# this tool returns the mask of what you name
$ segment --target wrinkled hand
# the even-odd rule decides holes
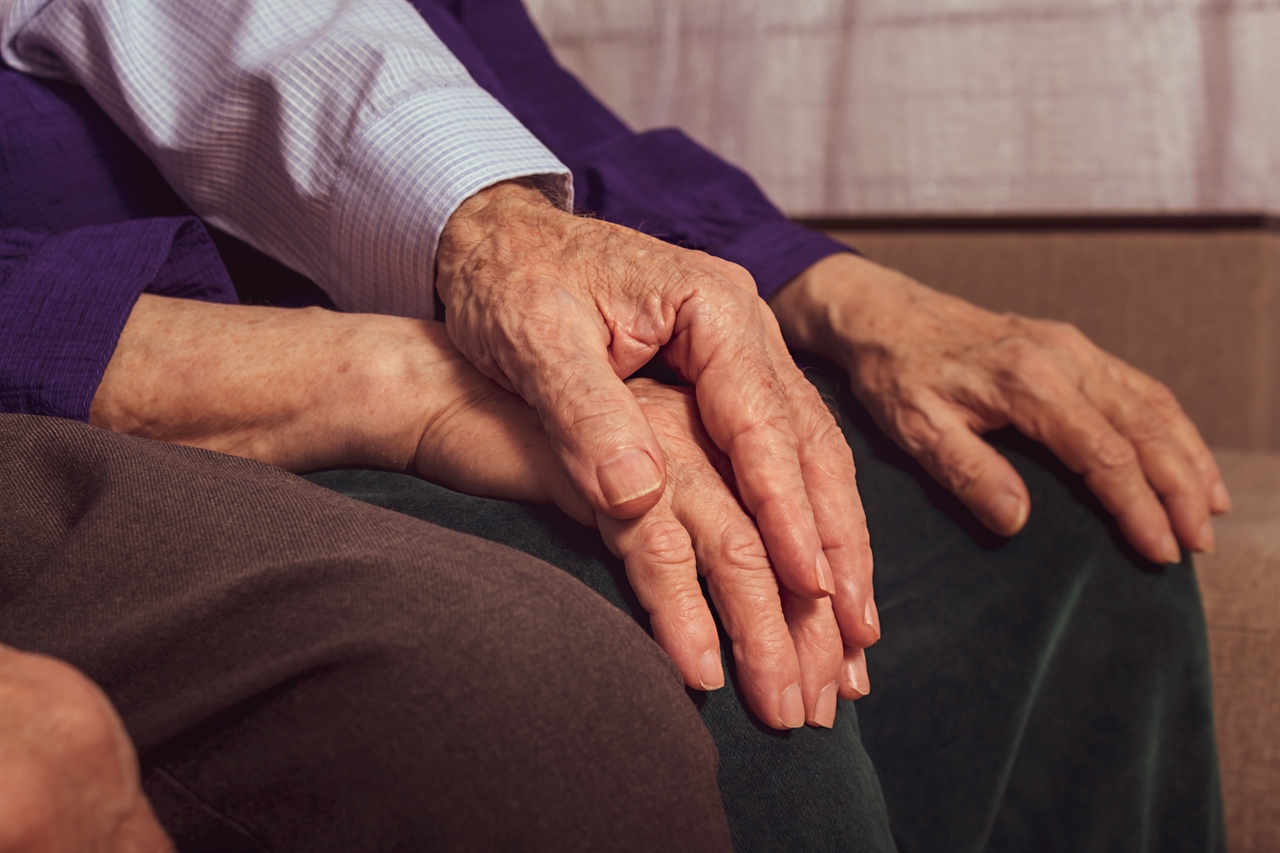
[[[883,429],[995,532],[1011,536],[1023,527],[1031,507],[1026,486],[1009,463],[979,436],[1010,424],[1049,448],[1087,483],[1136,549],[1153,562],[1178,562],[1179,542],[1191,550],[1211,550],[1215,541],[1209,515],[1228,511],[1230,500],[1210,451],[1167,387],[1098,348],[1069,324],[997,314],[933,290],[857,256],[844,254],[821,260],[776,295],[771,304],[790,342],[839,360],[850,372],[855,392]]]
[[[0,644],[0,853],[27,851],[110,851],[121,853],[158,853],[173,849],[141,790],[138,765],[133,747],[108,700],[95,685],[68,664],[40,655],[24,653]]]
[[[91,424],[114,431],[241,456],[299,473],[336,467],[359,466],[411,472],[469,494],[526,501],[554,501],[583,524],[594,524],[594,514],[582,503],[550,451],[536,417],[521,400],[479,374],[454,348],[442,323],[397,317],[209,303],[143,294],[132,310],[91,404]]]
[[[697,579],[702,573],[732,644],[741,687],[750,706],[762,720],[777,728],[798,727],[805,722],[830,728],[834,720],[837,695],[856,699],[870,692],[863,649],[843,649],[830,598],[807,599],[780,587],[759,531],[733,494],[731,466],[703,429],[692,391],[638,378],[627,383],[655,431],[668,461],[667,485],[657,505],[639,519],[621,521],[598,515],[599,527],[610,549],[624,560],[633,589],[650,614],[655,639],[671,655],[689,685],[706,689],[722,685],[717,631]],[[877,634],[880,625],[872,602],[869,617]],[[856,518],[850,522],[864,531],[866,525]]]
[[[593,515],[608,548],[624,561],[630,584],[650,617],[655,640],[671,656],[687,685],[708,691],[724,685],[718,632],[697,578],[702,573],[732,643],[741,688],[756,716],[775,728],[833,724],[837,695],[855,700],[870,691],[863,649],[844,648],[830,598],[807,599],[781,587],[758,529],[734,495],[732,467],[703,430],[692,390],[665,386],[644,378],[626,383],[654,431],[668,464],[665,486],[657,504],[639,518],[619,521],[601,513]],[[461,392],[456,403],[424,434],[414,466],[420,475],[465,492],[536,501],[553,501],[580,521],[593,522],[590,512],[570,486],[532,408],[466,366],[450,384]],[[876,636],[880,625],[872,602],[869,617]],[[865,535],[865,523],[859,518],[850,522]]]
[[[741,674],[739,682],[757,714],[772,726],[831,725],[836,692],[853,699],[869,690],[862,648],[879,637],[878,619],[867,584],[864,641],[852,644],[833,620],[841,597],[806,598],[781,587],[758,530],[731,490],[733,471],[701,428],[691,393],[636,379],[625,391],[654,426],[670,468],[657,504],[640,519],[622,523],[592,510],[579,496],[549,442],[538,415],[516,395],[483,376],[453,347],[441,323],[404,318],[196,302],[143,295],[132,312],[93,401],[91,422],[108,429],[245,456],[300,472],[348,464],[408,471],[468,494],[555,504],[585,525],[600,524],[609,547],[624,558],[632,583],[653,618],[655,634],[691,686],[706,689],[722,684],[717,633],[696,578],[702,568],[731,638]],[[817,503],[862,551],[868,538],[860,507],[841,519],[834,515],[840,503]],[[852,484],[852,459],[841,436],[837,472]],[[799,422],[815,443],[823,437],[829,416]],[[832,549],[834,565],[856,558]]]
[[[830,593],[845,645],[861,649],[877,638],[871,614],[871,559],[848,446],[820,398],[791,362],[777,325],[744,269],[700,253],[676,248],[622,227],[564,214],[527,186],[508,182],[478,193],[457,209],[441,237],[436,287],[446,309],[446,324],[453,343],[480,371],[518,394],[537,410],[550,442],[579,495],[594,512],[617,519],[637,517],[660,501],[668,472],[661,444],[623,380],[662,349],[669,364],[696,388],[697,403],[708,435],[730,459],[739,497],[756,522],[781,585],[800,597],[818,599]]]

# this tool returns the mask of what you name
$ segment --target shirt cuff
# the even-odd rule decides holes
[[[772,219],[760,223],[745,231],[732,242],[717,247],[714,254],[721,258],[743,266],[753,275],[760,297],[767,301],[795,277],[823,258],[842,252],[858,252],[847,245],[814,230],[785,219]]]
[[[487,93],[477,89],[443,89],[416,96],[379,119],[353,144],[337,184],[331,226],[332,264],[322,285],[340,309],[420,317],[432,317],[435,252],[442,232],[450,216],[463,201],[483,188],[514,178],[536,178],[556,204],[572,210],[572,180],[569,170]]]
[[[91,402],[133,306],[141,292],[224,303],[236,303],[235,291],[203,226],[194,217],[141,220],[111,225],[87,227],[55,235],[12,229],[0,230],[0,412],[55,416],[88,422]]]

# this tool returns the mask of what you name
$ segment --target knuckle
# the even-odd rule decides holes
[[[1061,369],[1057,362],[1040,347],[1029,341],[1023,340],[1008,350],[1009,364],[1016,374],[1021,385],[1029,389],[1042,390],[1051,385],[1055,385],[1061,380]]]
[[[57,732],[62,751],[87,765],[112,760],[118,749],[118,734],[112,720],[94,697],[85,701],[62,703],[52,709],[48,721],[49,728]]]
[[[976,492],[984,478],[986,467],[983,460],[972,455],[951,452],[940,456],[937,463],[943,474],[945,480],[957,495],[966,496]]]
[[[633,410],[630,399],[623,388],[614,385],[590,381],[580,358],[571,357],[557,363],[553,371],[544,372],[540,380],[544,383],[541,398],[548,409],[546,413],[554,423],[564,431],[579,434],[588,433],[599,434],[602,442],[620,441],[630,434]]]
[[[653,609],[666,626],[668,631],[678,632],[691,640],[696,641],[702,633],[701,626],[707,607],[699,586],[695,583],[684,584],[667,591]]]
[[[1144,394],[1144,398],[1153,409],[1164,416],[1180,416],[1182,412],[1181,406],[1172,390],[1166,384],[1154,379],[1150,379]]]
[[[1070,347],[1091,344],[1086,335],[1076,326],[1070,322],[1055,320],[1043,320],[1043,327],[1053,342]]]
[[[726,283],[737,291],[752,297],[757,297],[757,287],[753,277],[749,271],[740,265],[720,258],[699,253],[688,259],[697,263],[700,270],[703,274],[710,274],[716,285],[722,285]]]
[[[1168,431],[1162,419],[1150,410],[1137,410],[1124,424],[1123,430],[1130,442],[1143,445],[1164,440],[1168,437]]]
[[[907,390],[886,412],[886,419],[896,433],[904,447],[913,455],[924,455],[929,456],[935,454],[943,433],[930,414],[933,401],[929,395]]]
[[[658,571],[665,575],[680,574],[686,570],[694,558],[690,537],[684,527],[675,518],[667,517],[649,522],[643,529],[638,546],[638,554],[643,556],[644,564],[648,571]]]
[[[808,619],[804,628],[811,638],[810,642],[817,647],[826,649],[829,655],[837,661],[843,656],[843,639],[829,599],[820,601],[824,608],[819,618]]]
[[[800,375],[790,383],[787,392],[792,402],[792,407],[795,411],[795,426],[799,434],[808,441],[831,447],[846,445],[840,425],[840,413],[835,401],[819,393],[817,389]]]
[[[1137,451],[1132,443],[1116,435],[1107,434],[1095,437],[1090,455],[1093,463],[1090,467],[1097,471],[1115,473],[1130,469],[1137,465],[1138,460]]]
[[[1020,334],[1012,334],[1000,338],[995,345],[1000,361],[1006,368],[1021,367],[1039,349],[1027,336]]]
[[[781,622],[781,612],[780,590],[777,578],[770,568],[754,571],[746,571],[722,563],[718,566],[708,566],[706,574],[708,584],[713,593],[713,597],[729,611],[748,615],[749,621],[759,621],[761,616],[768,617],[775,614]]]
[[[749,529],[744,525],[732,525],[727,528],[716,549],[715,555],[720,566],[737,569],[768,569],[770,565],[767,551],[763,542],[754,529]]]
[[[731,636],[735,657],[743,668],[749,671],[777,671],[780,662],[794,655],[794,641],[780,618],[764,624],[753,625],[749,632],[740,632],[740,636]]]
[[[761,314],[756,303],[758,299],[754,291],[748,293],[722,276],[702,276],[697,277],[700,284],[699,295],[693,303],[697,310],[696,319],[701,324],[727,339],[737,341],[749,338],[754,339],[762,337],[764,332],[760,329]]]
[[[838,460],[840,464],[847,466],[852,471],[855,461],[850,447],[841,428],[829,414],[825,417],[821,418],[807,430],[807,437],[809,441],[823,452]]]
[[[726,275],[732,285],[741,291],[753,297],[757,297],[758,292],[757,285],[752,275],[744,268],[739,265],[721,261],[722,264],[727,264]]]
[[[767,446],[772,447],[775,454],[786,454],[781,458],[794,459],[799,449],[799,442],[792,428],[791,420],[784,411],[770,407],[763,411],[757,410],[749,413],[736,424],[736,430],[729,438],[726,449],[731,457],[738,458],[740,454],[751,455],[758,447],[757,443],[762,442]]]
[[[683,454],[698,446],[702,428],[691,389],[678,389],[661,386],[649,386],[632,380],[627,383],[646,419],[663,441],[671,444]],[[640,380],[645,383],[650,380]]]

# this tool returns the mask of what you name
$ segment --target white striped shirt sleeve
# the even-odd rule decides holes
[[[0,51],[13,69],[81,84],[152,160],[197,214],[315,280],[342,309],[430,317],[435,249],[446,220],[463,200],[483,188],[509,178],[541,176],[563,205],[572,206],[569,170],[473,80],[411,6],[401,0],[0,0]]]

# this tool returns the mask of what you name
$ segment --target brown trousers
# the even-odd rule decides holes
[[[564,572],[516,551],[346,498],[274,468],[218,454],[120,436],[69,421],[0,414],[0,642],[59,657],[80,668],[110,695],[139,751],[146,792],[180,848],[230,850],[728,850],[729,836],[717,788],[715,747],[670,662],[638,625]]]

